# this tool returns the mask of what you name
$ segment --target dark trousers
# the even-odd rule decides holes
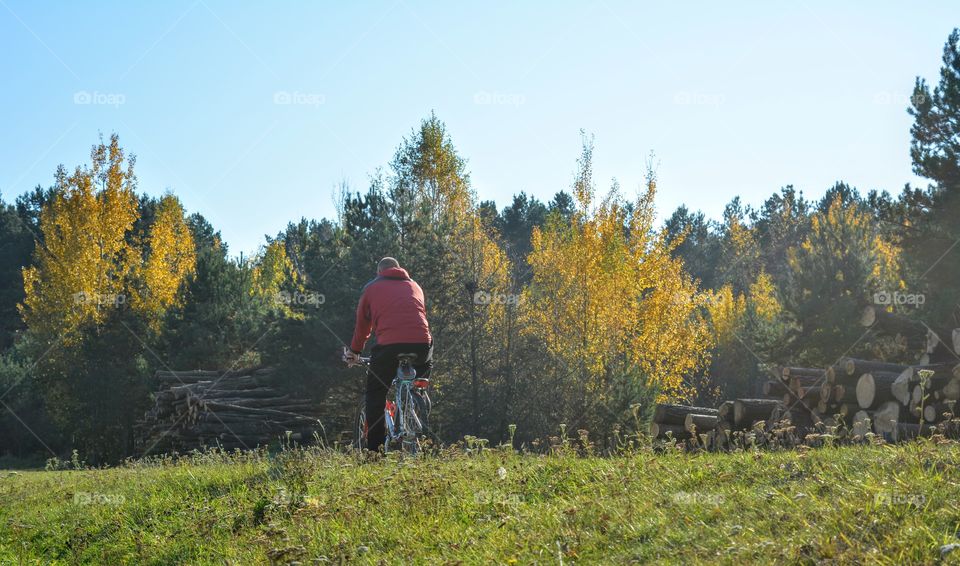
[[[398,354],[416,353],[417,357],[413,365],[418,377],[429,378],[430,370],[432,366],[432,344],[418,344],[400,344],[378,345],[373,347],[367,375],[365,398],[365,410],[368,424],[367,449],[377,451],[383,445],[386,434],[384,416],[384,412],[388,390],[396,375],[399,364]]]

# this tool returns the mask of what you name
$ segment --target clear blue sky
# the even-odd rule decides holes
[[[952,27],[960,24],[960,5],[956,1],[847,3],[827,2],[672,3],[588,2],[423,3],[406,0],[369,3],[248,3],[219,1],[48,3],[0,0],[0,117],[0,191],[6,201],[38,184],[50,185],[56,165],[84,163],[99,132],[118,132],[125,147],[137,155],[140,190],[157,195],[169,189],[220,229],[234,253],[253,250],[292,219],[333,217],[333,188],[344,179],[356,190],[365,190],[370,172],[387,164],[402,137],[433,109],[446,124],[469,167],[478,197],[504,204],[520,189],[545,200],[570,185],[582,128],[596,135],[595,172],[602,188],[615,176],[630,191],[641,182],[649,150],[659,156],[659,211],[662,219],[682,202],[715,218],[734,195],[753,205],[788,183],[815,197],[840,178],[864,191],[876,188],[898,192],[912,177],[908,151],[910,119],[905,110],[916,74],[935,82],[943,44]]]

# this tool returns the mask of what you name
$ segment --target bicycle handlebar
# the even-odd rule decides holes
[[[358,364],[363,365],[369,365],[370,361],[370,357],[366,357],[358,356],[357,359]],[[344,348],[342,357],[343,361],[347,362],[347,356],[350,351],[346,348]]]

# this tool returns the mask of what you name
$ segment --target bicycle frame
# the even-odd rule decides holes
[[[422,425],[412,408],[413,380],[402,379],[398,376],[394,378],[391,386],[394,390],[394,400],[391,407],[389,403],[385,408],[385,419],[386,437],[388,442],[398,440],[405,442],[416,441],[417,429],[422,429]],[[411,427],[411,420],[416,421],[415,425]]]
[[[425,424],[417,413],[417,398],[423,404],[429,404],[429,398],[426,392],[429,385],[429,380],[422,378],[418,379],[416,372],[412,365],[412,358],[408,356],[400,356],[400,361],[396,375],[390,384],[395,393],[392,401],[388,398],[384,408],[385,442],[385,450],[389,450],[390,443],[399,440],[404,450],[415,454],[419,449],[419,435],[426,428]],[[362,357],[358,359],[362,365],[369,367],[370,357]],[[366,421],[366,415],[362,418]]]

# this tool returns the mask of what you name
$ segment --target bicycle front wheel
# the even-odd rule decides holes
[[[365,449],[367,445],[368,423],[366,416],[366,412],[365,401],[361,401],[354,420],[353,441],[354,448],[361,450]]]

